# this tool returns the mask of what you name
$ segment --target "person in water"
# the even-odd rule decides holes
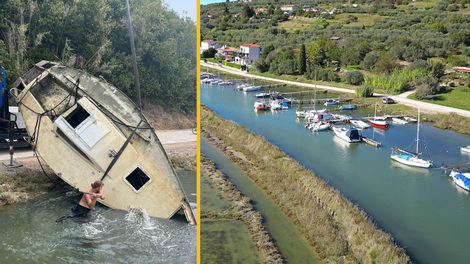
[[[91,189],[90,189],[83,193],[83,195],[80,201],[72,211],[69,215],[64,216],[56,220],[56,222],[60,222],[69,218],[84,216],[92,209],[95,207],[98,198],[104,200],[105,196],[102,191],[104,183],[100,181],[96,181],[91,184]]]

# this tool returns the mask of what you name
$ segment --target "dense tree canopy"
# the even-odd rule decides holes
[[[5,67],[8,73],[8,83],[10,83],[27,70],[30,65],[41,60],[61,61],[70,66],[82,69],[94,75],[102,75],[106,80],[125,92],[131,97],[135,97],[134,81],[130,51],[129,37],[125,1],[115,0],[96,0],[92,1],[78,0],[71,1],[59,0],[4,0],[0,7],[0,67]],[[181,17],[158,0],[135,0],[130,2],[138,62],[142,96],[144,100],[156,103],[170,110],[188,112],[195,112],[196,100],[196,26],[188,17]]]

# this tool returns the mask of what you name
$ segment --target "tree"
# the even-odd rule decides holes
[[[241,17],[242,16],[246,18],[250,18],[254,15],[254,11],[247,5],[243,6],[241,13]]]
[[[357,71],[349,71],[345,73],[342,78],[342,81],[355,85],[361,84],[364,80],[364,76],[361,72]]]
[[[298,55],[298,63],[297,67],[299,74],[303,75],[306,71],[306,57],[305,46],[306,45],[302,44]]]
[[[287,74],[289,75],[294,73],[295,71],[295,64],[294,60],[290,59],[282,61],[279,65],[279,74]]]
[[[341,63],[344,65],[358,65],[361,61],[361,56],[359,50],[358,50],[354,47],[352,47],[348,49],[344,49],[342,53],[341,54]]]
[[[374,71],[378,73],[391,73],[397,66],[398,68],[398,63],[397,63],[395,58],[392,54],[388,53],[385,53],[378,59],[374,66]]]
[[[274,46],[271,44],[269,44],[269,45],[265,47],[261,55],[261,56],[264,60],[268,55],[270,52],[274,50]]]
[[[381,55],[377,52],[370,52],[368,53],[367,53],[363,60],[360,64],[361,69],[366,70],[371,70],[373,69],[375,64]]]
[[[203,51],[202,56],[201,54],[201,58],[214,58],[214,57],[217,52],[214,48],[210,48],[208,49]]]

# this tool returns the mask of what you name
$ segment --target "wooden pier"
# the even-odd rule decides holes
[[[345,101],[347,102],[353,100],[353,98],[326,98],[324,99],[292,99],[291,103],[294,104],[311,104],[324,102],[328,100],[332,99],[340,101]]]
[[[468,166],[470,166],[470,163],[466,163],[466,164],[455,165],[449,166],[444,166],[444,164],[442,164],[441,170],[446,171],[448,169],[453,169],[457,168],[464,167],[467,169]]]

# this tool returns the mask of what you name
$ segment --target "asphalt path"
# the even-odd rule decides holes
[[[416,108],[420,108],[421,112],[437,114],[438,113],[449,113],[453,112],[462,116],[469,117],[470,119],[470,111],[439,105],[423,101],[413,100],[406,97],[415,91],[411,90],[399,95],[387,95],[374,93],[374,96],[381,97],[389,97],[393,99],[396,103],[403,104],[412,107]],[[225,66],[220,66],[209,63],[205,63],[201,60],[201,72],[205,66],[206,67],[212,68],[227,72],[231,74],[246,76],[253,78],[275,82],[284,83],[297,86],[315,88],[315,84],[310,84],[291,81],[277,79],[247,74],[246,72],[237,69],[233,69],[229,67]],[[317,88],[325,89],[345,93],[350,93],[354,94],[355,90],[322,85],[316,85]]]
[[[155,131],[162,145],[166,145],[186,143],[197,142],[197,135],[193,134],[191,129],[186,129],[182,130],[175,130]],[[16,149],[14,153],[14,159],[20,159],[33,157],[33,152],[31,149],[27,149],[23,148],[24,149]],[[10,156],[8,150],[0,150],[0,161],[10,161]]]

